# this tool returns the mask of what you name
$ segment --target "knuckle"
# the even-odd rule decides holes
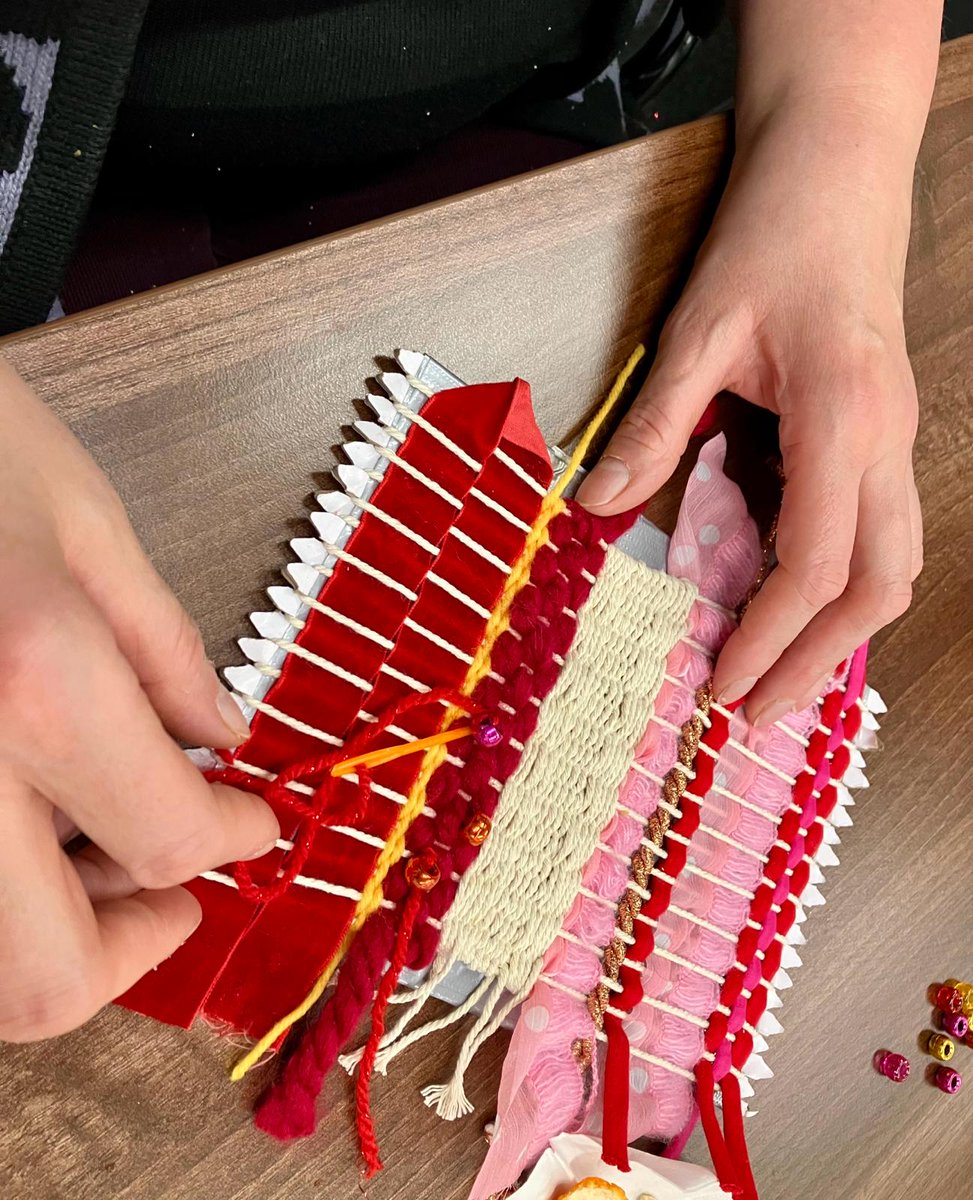
[[[848,581],[848,565],[835,559],[828,559],[812,565],[804,572],[792,574],[795,590],[801,600],[809,607],[816,611],[840,597],[846,589]]]
[[[877,432],[881,434],[884,443],[911,446],[918,432],[919,412],[916,386],[910,370],[891,382],[887,363],[876,362],[873,356],[866,355],[843,376],[839,389],[842,399],[841,409],[848,436],[853,444],[859,443],[863,451],[874,451]]]
[[[15,605],[0,624],[0,657],[4,663],[0,676],[0,710],[4,715],[4,726],[11,725],[23,734],[50,730],[52,707],[57,704],[58,680],[62,675],[74,647],[84,644],[81,639],[84,622],[82,607],[71,587],[55,583],[49,585],[27,605]]]
[[[678,350],[688,355],[701,349],[706,339],[707,330],[713,325],[712,317],[701,307],[699,295],[693,297],[685,296],[674,309],[665,323],[659,341],[660,350],[669,353]]]
[[[912,586],[907,577],[880,579],[875,578],[863,580],[858,589],[859,601],[865,621],[874,630],[881,628],[904,614],[910,606],[912,598]]]
[[[214,864],[213,839],[208,837],[202,826],[194,829],[184,830],[177,835],[157,842],[146,857],[133,856],[124,864],[129,874],[138,887],[148,890],[159,890],[185,883]],[[219,848],[215,855],[219,859]]]
[[[19,988],[0,991],[0,1040],[15,1043],[33,1042],[61,1035],[79,1027],[94,1014],[99,1006],[93,999],[89,979],[81,968],[62,964],[55,973],[51,973],[21,982]]]
[[[175,611],[171,645],[169,653],[170,669],[178,674],[183,671],[187,674],[205,658],[204,644],[199,629],[181,606],[174,602]]]
[[[717,324],[710,320],[695,306],[683,305],[674,311],[665,325],[659,340],[659,350],[654,371],[656,381],[668,387],[679,388],[689,384],[698,373],[700,359],[707,351],[708,343],[718,340]]]
[[[906,578],[886,582],[876,589],[875,612],[883,624],[893,621],[903,615],[911,605],[912,597],[912,583]]]
[[[676,432],[671,419],[665,411],[651,403],[637,404],[627,414],[621,433],[625,437],[635,443],[654,460],[669,461],[677,458],[679,451],[675,446]]]

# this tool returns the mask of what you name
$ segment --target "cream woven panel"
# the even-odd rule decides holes
[[[519,995],[529,989],[579,887],[582,871],[614,810],[618,792],[651,715],[669,651],[683,633],[695,590],[690,584],[649,568],[612,548],[579,618],[577,633],[557,683],[542,706],[537,726],[517,769],[504,788],[491,835],[465,878],[444,924],[438,966],[459,960]]]

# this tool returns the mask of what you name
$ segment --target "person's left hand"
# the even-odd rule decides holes
[[[776,544],[777,564],[719,657],[713,693],[726,704],[746,694],[747,715],[764,725],[811,701],[837,664],[873,633],[905,611],[922,561],[921,516],[910,457],[917,428],[917,399],[903,332],[902,290],[909,215],[909,188],[892,187],[879,199],[835,163],[813,129],[771,128],[737,161],[723,202],[682,297],[664,328],[656,360],[643,389],[577,496],[595,514],[615,514],[645,501],[668,479],[703,409],[718,392],[726,389],[780,416],[780,440],[786,481]]]

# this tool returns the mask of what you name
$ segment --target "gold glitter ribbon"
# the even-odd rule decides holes
[[[671,822],[671,813],[660,805],[648,819],[644,839],[631,858],[629,883],[618,904],[616,916],[616,933],[603,952],[603,977],[589,995],[587,1001],[588,1010],[598,1030],[603,1027],[605,1012],[610,1003],[611,983],[617,982],[626,954],[626,938],[631,935],[643,903],[641,892],[648,891],[653,867],[657,856],[656,849],[661,846]],[[712,700],[711,684],[707,683],[696,690],[695,697],[695,710],[690,718],[682,725],[677,750],[677,762],[682,765],[672,767],[661,784],[662,798],[668,806],[677,810],[687,784],[686,770],[692,770],[704,730],[704,719],[708,714]]]

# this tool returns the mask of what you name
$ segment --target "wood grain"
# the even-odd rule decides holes
[[[308,530],[304,502],[317,486],[375,354],[402,345],[426,349],[471,381],[521,374],[532,381],[542,427],[555,440],[578,426],[638,337],[658,328],[716,199],[727,158],[725,124],[714,118],[7,339],[3,351],[85,441],[115,482],[151,555],[199,623],[216,661],[236,661],[232,640],[287,556],[285,539]],[[973,40],[944,47],[940,84],[917,172],[914,233],[906,293],[907,327],[924,414],[915,463],[927,528],[927,564],[910,614],[874,643],[873,678],[891,704],[866,794],[839,851],[844,865],[829,877],[827,907],[811,916],[810,940],[769,1059],[778,1077],[758,1089],[759,1116],[747,1126],[763,1200],[891,1200],[969,1194],[973,1094],[949,1099],[925,1084],[915,1038],[930,1020],[925,985],[946,974],[973,975],[969,856],[973,825],[966,781],[973,770],[969,676],[973,660],[973,481],[969,470],[970,246],[973,229]],[[358,1181],[344,1078],[328,1083],[329,1116],[314,1140],[282,1151],[249,1127],[246,1090],[235,1091],[224,1075],[233,1052],[203,1027],[186,1034],[110,1009],[76,1034],[42,1046],[0,1048],[0,1184],[4,1198],[39,1200],[330,1200],[355,1195]],[[483,1154],[482,1124],[491,1115],[505,1036],[484,1048],[468,1081],[477,1110],[467,1121],[443,1124],[418,1102],[419,1086],[446,1076],[451,1039],[403,1057],[391,1079],[377,1082],[377,1120],[389,1169],[366,1190],[370,1200],[462,1198]],[[913,1054],[914,1079],[896,1088],[869,1070],[873,1050],[886,1045]],[[738,452],[749,444],[733,421]],[[671,513],[675,487],[657,510]]]

